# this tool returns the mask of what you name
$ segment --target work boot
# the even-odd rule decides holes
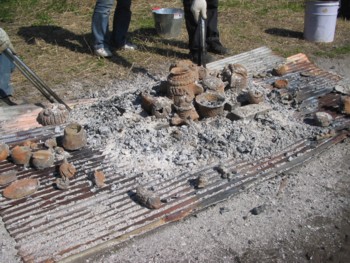
[[[202,59],[202,64],[204,64],[212,62],[216,60],[212,55],[205,53],[204,52]],[[199,60],[199,53],[197,52],[191,52],[190,54],[190,58],[194,63],[198,64]]]
[[[230,50],[222,45],[220,42],[213,42],[215,43],[208,44],[207,51],[212,53],[222,55],[226,55],[230,53]]]

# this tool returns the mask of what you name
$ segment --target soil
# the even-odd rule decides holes
[[[282,175],[264,182],[228,200],[196,214],[180,222],[168,225],[145,235],[128,241],[124,245],[89,258],[82,259],[78,262],[257,262],[349,262],[350,258],[350,197],[350,139],[335,146],[302,166]],[[342,85],[349,85],[350,56],[339,59],[312,58],[316,65],[328,71],[333,71],[343,76]],[[19,262],[15,248],[15,241],[9,237],[2,225],[0,231],[1,243],[0,262]],[[111,136],[98,136],[90,146],[105,144]],[[315,133],[314,129],[294,135],[299,138]],[[111,95],[102,90],[99,94],[91,94],[91,98]],[[88,128],[89,135],[96,134],[97,128],[92,125]],[[115,114],[120,114],[120,106],[129,107],[131,106],[116,104]],[[106,135],[107,131],[99,127],[99,135]],[[125,115],[125,121],[131,119],[135,121],[133,115]],[[120,154],[127,156],[135,152],[126,152],[128,148]],[[191,169],[191,163],[185,163],[184,169]],[[101,116],[110,110],[102,107]],[[243,158],[242,153],[238,152],[237,157]],[[90,117],[85,115],[87,124]],[[218,154],[215,158],[225,157]],[[114,128],[118,131],[118,123]],[[126,157],[123,161],[128,162]]]

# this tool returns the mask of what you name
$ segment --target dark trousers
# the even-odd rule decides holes
[[[209,46],[216,43],[220,43],[219,37],[218,24],[218,0],[206,0],[207,4],[207,9],[206,32],[206,42],[207,46]],[[183,0],[184,11],[185,17],[186,26],[189,38],[189,49],[191,53],[198,52],[200,47],[200,28],[195,21],[192,12],[190,11],[193,0]]]

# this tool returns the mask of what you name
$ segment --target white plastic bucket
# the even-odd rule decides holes
[[[334,40],[334,36],[336,27],[337,16],[339,7],[339,1],[307,1],[306,3],[304,23],[304,38],[309,41],[318,42],[331,42]]]

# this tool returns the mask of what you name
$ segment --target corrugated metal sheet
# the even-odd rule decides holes
[[[215,168],[219,164],[211,164],[198,170],[185,173],[171,179],[156,180],[150,183],[157,191],[164,202],[160,209],[150,210],[134,202],[135,189],[139,175],[134,173],[127,177],[121,175],[124,167],[115,168],[111,163],[111,157],[103,155],[101,150],[88,148],[74,152],[69,160],[76,166],[78,173],[71,183],[70,189],[66,191],[55,190],[54,183],[57,172],[54,167],[39,171],[31,169],[22,169],[6,161],[0,162],[0,172],[14,169],[19,171],[19,178],[39,178],[41,183],[38,192],[27,198],[16,200],[10,200],[0,197],[0,214],[10,235],[16,240],[19,253],[24,262],[64,261],[69,262],[84,255],[88,255],[120,243],[132,237],[149,231],[167,223],[181,219],[186,216],[238,193],[247,187],[301,164],[333,144],[342,140],[348,135],[343,129],[350,126],[349,121],[338,116],[338,131],[332,138],[316,141],[305,140],[297,142],[282,152],[259,160],[237,163],[232,159],[225,160],[225,168],[238,174],[229,180],[221,178]],[[297,80],[297,75],[302,71],[315,72],[315,78],[304,85],[298,85],[298,91],[307,91],[307,87],[316,85],[323,90],[337,82],[338,76],[316,69],[301,53],[286,60],[274,55],[268,48],[262,48],[210,64],[209,68],[222,67],[224,63],[242,63],[250,69],[266,70],[285,60],[290,68],[286,77]],[[39,140],[39,147],[45,139],[62,134],[53,127],[37,128],[11,134],[1,135],[0,140],[12,144],[28,139]],[[92,185],[89,176],[96,170],[102,170],[106,174],[107,182],[105,187],[97,189]],[[198,175],[205,173],[209,178],[208,186],[203,189],[195,189],[191,183]],[[320,107],[326,103],[335,102],[336,98],[330,97],[319,103]],[[270,84],[274,77],[264,80],[266,84]],[[306,93],[305,98],[316,96],[312,93]],[[5,187],[0,187],[1,193]]]

